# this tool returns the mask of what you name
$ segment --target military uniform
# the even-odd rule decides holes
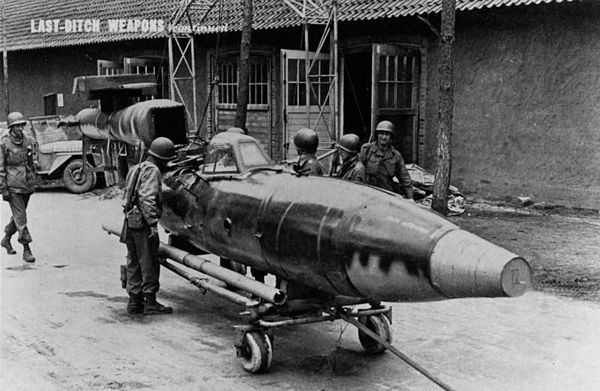
[[[139,229],[128,228],[125,242],[128,250],[127,263],[127,292],[131,295],[138,296],[142,294],[155,294],[159,289],[159,274],[160,266],[158,256],[159,239],[158,235],[151,236],[151,227],[155,228],[162,213],[162,195],[161,186],[162,174],[156,165],[148,161],[144,161],[130,171],[126,179],[126,189],[133,192],[134,205],[138,206],[142,213],[144,222],[143,227]],[[136,174],[139,169],[137,182],[133,183]],[[133,190],[130,189],[135,186]]]
[[[315,156],[311,154],[301,154],[298,161],[294,166],[294,170],[298,173],[302,175],[308,175],[323,176],[325,171],[321,163],[317,160]]]
[[[18,241],[23,244],[29,244],[32,240],[30,233],[27,227],[27,222],[26,209],[31,195],[35,190],[37,183],[35,171],[34,154],[34,147],[35,141],[24,133],[20,139],[9,130],[0,137],[0,193],[9,197],[9,203],[12,214],[11,218],[4,231],[8,238],[18,232],[19,236]]]
[[[338,173],[337,172],[337,177],[341,178],[345,180],[353,181],[362,183],[366,183],[365,173],[364,166],[359,164],[359,156],[355,155],[343,162],[341,167]]]
[[[366,183],[375,186],[404,195],[404,198],[413,199],[413,192],[411,179],[402,157],[400,153],[391,145],[385,150],[380,147],[377,142],[373,142],[362,145],[360,153],[360,160],[365,168]],[[393,181],[396,177],[397,182]]]

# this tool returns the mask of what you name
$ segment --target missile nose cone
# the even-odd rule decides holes
[[[455,230],[445,234],[436,244],[431,255],[431,281],[438,291],[447,298],[472,297],[484,297],[519,296],[525,293],[531,285],[531,270],[529,264],[522,258],[471,233],[461,230]]]

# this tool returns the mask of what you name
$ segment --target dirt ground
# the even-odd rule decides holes
[[[125,250],[115,237],[102,232],[100,224],[120,222],[120,198],[90,193],[80,196],[58,191],[43,191],[33,196],[29,211],[34,253],[39,260],[33,265],[23,264],[19,256],[0,254],[0,390],[274,390],[438,390],[437,386],[389,352],[376,356],[365,356],[354,328],[341,321],[283,328],[275,331],[273,365],[266,374],[251,375],[243,371],[236,357],[233,342],[233,325],[242,323],[239,307],[202,292],[170,271],[162,271],[159,300],[174,306],[174,315],[150,317],[126,315],[126,295],[119,285],[119,265],[124,262]],[[600,277],[600,219],[597,215],[554,214],[479,205],[451,221],[528,259],[534,269],[534,290],[516,299],[469,299],[422,303],[393,303],[393,345],[456,390],[595,390],[600,382],[600,336],[596,330],[600,321],[599,289]],[[6,202],[1,205],[2,222],[6,221],[8,210]]]

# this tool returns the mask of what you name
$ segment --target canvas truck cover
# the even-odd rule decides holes
[[[123,142],[134,146],[142,143],[147,146],[157,137],[166,137],[170,139],[176,144],[187,144],[187,124],[184,104],[166,99],[154,99],[140,102],[111,113],[105,113],[97,109],[83,109],[76,115],[82,133],[87,137],[97,140],[113,140]]]

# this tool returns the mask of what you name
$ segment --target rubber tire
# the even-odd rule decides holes
[[[81,159],[72,159],[66,166],[63,171],[63,180],[67,189],[71,192],[77,194],[86,192],[92,189],[96,183],[97,177],[95,172],[88,171],[87,175],[83,176],[77,174],[83,171],[83,163]],[[91,165],[86,162],[86,168],[90,170],[92,169]]]
[[[377,315],[363,316],[358,318],[360,323],[367,326],[367,328],[379,336],[383,338],[386,342],[391,343],[392,341],[391,326],[387,317],[382,314]],[[378,342],[359,329],[358,333],[360,342],[363,347],[368,354],[376,354],[381,353],[386,350],[386,347],[382,344]]]
[[[264,332],[258,331],[252,331],[244,334],[243,354],[239,358],[243,368],[250,373],[258,373],[266,370],[270,367],[273,353],[271,340]]]

